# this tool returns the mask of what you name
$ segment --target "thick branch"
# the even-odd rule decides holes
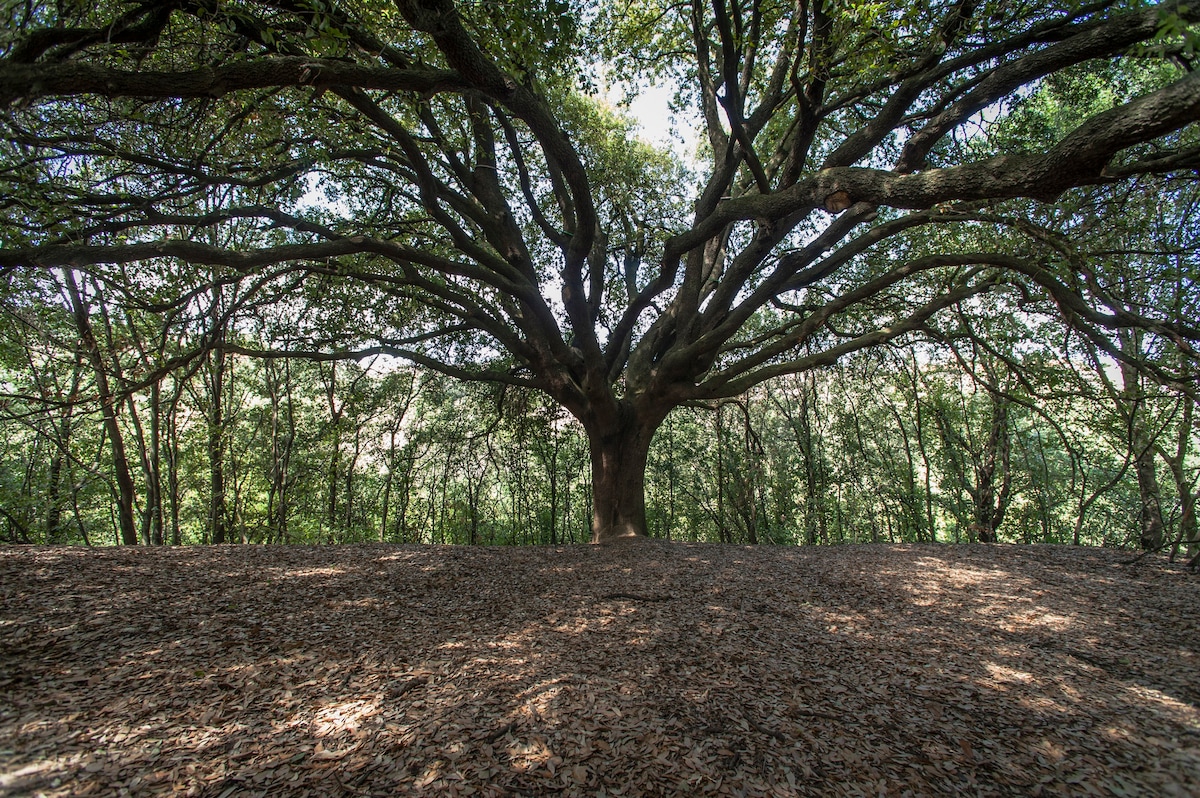
[[[741,219],[779,219],[800,209],[825,206],[827,200],[838,199],[837,208],[860,202],[899,208],[922,209],[950,201],[998,199],[1026,197],[1050,202],[1069,188],[1108,182],[1115,176],[1106,169],[1110,160],[1122,150],[1172,132],[1200,119],[1200,72],[1192,73],[1167,87],[1093,117],[1066,136],[1058,145],[1043,153],[1001,156],[958,166],[909,174],[859,167],[827,168],[789,189],[770,195],[751,195],[728,200],[696,227],[667,241],[668,256],[685,253],[705,242],[728,224]]]
[[[1156,7],[1114,18],[1100,26],[1088,29],[1062,42],[1007,63],[993,71],[971,91],[936,117],[907,141],[897,166],[897,171],[906,172],[921,168],[930,150],[945,134],[977,112],[1016,89],[1038,78],[1086,60],[1121,52],[1136,43],[1154,36],[1160,23],[1160,8]],[[1200,7],[1194,10],[1169,3],[1190,18],[1200,18]]]
[[[344,61],[297,57],[277,57],[251,60],[181,72],[141,71],[123,71],[80,62],[60,64],[0,63],[0,105],[7,105],[17,100],[29,101],[43,97],[95,94],[107,97],[143,97],[176,98],[218,97],[233,91],[286,86],[340,87],[428,93],[462,90],[469,87],[457,73],[444,70],[397,69],[365,66]]]

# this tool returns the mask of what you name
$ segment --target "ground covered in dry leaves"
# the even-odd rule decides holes
[[[602,547],[470,548],[372,546],[133,549],[0,548],[0,794],[13,795],[480,795],[1200,795],[1200,578],[1155,558],[1131,566],[1127,552],[1049,547],[873,546],[826,548],[750,548],[641,542]]]

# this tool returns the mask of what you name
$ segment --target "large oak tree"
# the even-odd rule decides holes
[[[0,266],[8,273],[90,271],[98,302],[123,302],[166,314],[190,314],[208,326],[198,345],[163,357],[158,370],[185,367],[209,350],[336,359],[387,352],[461,378],[529,386],[546,392],[579,419],[590,441],[596,542],[646,533],[643,481],[651,438],[670,411],[684,403],[731,397],[771,377],[814,369],[856,350],[896,341],[997,294],[1011,302],[1050,301],[1099,348],[1120,357],[1108,331],[1131,327],[1179,346],[1185,364],[1200,330],[1160,309],[1120,302],[1021,214],[1029,200],[1048,204],[1081,187],[1187,174],[1200,168],[1200,74],[1190,64],[1200,7],[1183,3],[759,0],[468,3],[449,0],[100,0],[96,3],[7,4],[0,87],[6,138],[0,170],[4,209]],[[1129,61],[1143,78],[1101,108],[1089,97],[1063,112],[1073,122],[1053,138],[996,151],[987,128],[1050,77]],[[701,133],[694,163],[653,150],[597,95],[601,74],[634,90],[651,77],[677,87],[677,111]],[[238,324],[276,312],[291,325],[273,342],[248,343]]]

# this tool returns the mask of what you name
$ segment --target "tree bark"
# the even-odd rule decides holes
[[[1150,550],[1159,548],[1163,543],[1165,526],[1162,515],[1161,491],[1158,482],[1155,461],[1155,439],[1151,436],[1145,408],[1145,397],[1142,391],[1140,375],[1135,366],[1126,360],[1121,360],[1119,364],[1123,383],[1120,400],[1124,402],[1124,409],[1118,405],[1126,421],[1130,449],[1139,491],[1139,541],[1142,548]],[[1131,332],[1120,335],[1122,351],[1132,358],[1141,357],[1142,347],[1140,337]]]
[[[167,505],[170,523],[170,544],[176,546],[182,545],[182,535],[180,513],[182,499],[179,474],[181,453],[178,409],[185,387],[182,381],[176,376],[166,416],[166,438],[164,443],[167,469]]]
[[[109,438],[114,476],[117,488],[117,513],[121,545],[137,545],[138,539],[134,516],[136,503],[135,487],[130,470],[122,431],[117,417],[118,399],[111,390],[106,369],[91,322],[88,308],[84,301],[73,273],[68,268],[63,271],[73,308],[73,313],[82,346],[92,366],[101,407],[104,426]]]
[[[68,474],[68,485],[71,484],[69,475],[70,469],[67,461],[70,450],[74,405],[79,389],[82,377],[84,353],[77,350],[68,398],[60,413],[57,428],[57,438],[48,473],[48,494],[46,520],[46,542],[53,545],[66,542],[66,531],[62,524],[62,474],[66,463]]]
[[[1008,400],[989,392],[989,398],[992,414],[988,437],[983,451],[975,464],[976,480],[975,490],[968,489],[974,500],[975,529],[980,543],[992,543],[997,541],[997,530],[1002,523],[1008,507],[1011,487],[1010,452],[1010,433],[1008,423]],[[1000,471],[1000,484],[997,490],[997,471]]]
[[[218,346],[211,354],[209,377],[210,406],[208,419],[207,451],[209,462],[210,492],[209,517],[210,541],[217,545],[224,544],[227,540],[224,461],[225,448],[223,407],[225,358],[224,351]]]
[[[1180,510],[1178,528],[1171,554],[1172,562],[1176,556],[1180,545],[1186,544],[1189,557],[1195,556],[1200,540],[1200,527],[1197,523],[1195,485],[1188,477],[1189,473],[1187,467],[1188,451],[1193,431],[1193,412],[1194,402],[1191,397],[1184,396],[1179,398],[1183,405],[1182,418],[1179,427],[1175,451],[1169,454],[1164,451],[1160,452],[1169,467],[1176,489]]]
[[[147,511],[149,527],[149,538],[152,545],[164,546],[164,526],[161,476],[162,472],[162,411],[161,382],[157,381],[151,385],[150,408],[150,434],[147,476]]]
[[[658,425],[639,418],[630,412],[608,429],[585,425],[589,444],[593,489],[592,543],[601,543],[647,535],[647,527],[644,485],[650,445]]]

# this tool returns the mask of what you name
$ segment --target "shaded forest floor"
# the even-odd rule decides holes
[[[0,794],[15,795],[429,795],[1200,795],[1200,579],[1156,558],[1126,566],[1129,553],[1052,547],[859,546],[834,548],[747,548],[641,542],[597,548],[291,547],[128,549],[0,548]]]

